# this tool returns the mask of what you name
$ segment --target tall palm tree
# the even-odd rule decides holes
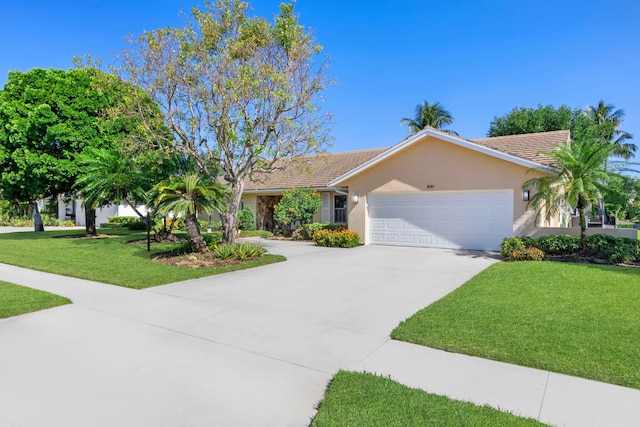
[[[545,153],[554,160],[554,168],[558,174],[551,176],[547,175],[531,179],[525,182],[521,188],[526,189],[530,187],[538,190],[530,199],[529,206],[539,213],[544,213],[547,220],[560,212],[576,208],[578,212],[581,231],[581,249],[586,250],[586,210],[593,203],[597,202],[602,196],[603,191],[612,174],[607,169],[605,165],[614,148],[612,144],[604,144],[595,138],[590,140],[574,141],[558,146],[554,151]]]
[[[226,187],[221,184],[203,181],[197,173],[190,173],[180,176],[174,176],[160,182],[152,189],[153,201],[158,213],[165,215],[172,211],[175,215],[184,215],[186,230],[196,252],[204,252],[208,250],[207,245],[200,232],[197,216],[198,212],[205,212],[210,215],[213,210],[220,212],[225,208],[226,194]]]
[[[614,145],[613,155],[614,154],[625,159],[632,157],[637,149],[637,145],[625,141],[634,138],[630,133],[617,128],[623,123],[625,115],[624,110],[615,108],[612,104],[607,104],[602,100],[595,106],[587,106],[586,111],[587,115],[597,124],[600,129],[599,136],[608,142]]]
[[[414,119],[407,118],[403,118],[400,122],[401,125],[406,125],[410,134],[413,134],[418,132],[426,127],[430,127],[441,130],[445,126],[451,124],[453,121],[453,115],[437,102],[430,104],[426,101],[416,106]],[[459,135],[455,132],[450,130],[443,130],[449,133],[456,135]]]

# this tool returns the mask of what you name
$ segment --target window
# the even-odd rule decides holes
[[[334,223],[343,224],[347,223],[347,195],[334,195]]]

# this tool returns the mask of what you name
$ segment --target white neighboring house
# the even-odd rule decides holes
[[[58,200],[58,218],[62,221],[70,220],[75,222],[78,226],[85,226],[85,210],[80,199],[69,199],[59,195]],[[108,217],[113,216],[125,216],[138,217],[138,215],[131,207],[126,204],[112,204],[96,210],[96,226],[99,228],[100,224],[108,222]],[[136,209],[146,216],[147,210],[145,205],[137,205]]]

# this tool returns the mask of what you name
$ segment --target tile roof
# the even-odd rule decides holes
[[[295,187],[302,187],[323,188],[328,187],[330,182],[346,174],[364,163],[391,149],[389,148],[372,149],[334,153],[328,153],[312,156],[281,160],[276,164],[278,168],[270,173],[254,173],[250,179],[245,184],[245,191],[277,190]],[[545,155],[538,153],[551,151],[560,143],[567,143],[570,134],[568,130],[475,139],[460,139],[523,159],[547,166],[552,165],[552,159]]]
[[[329,182],[353,169],[387,150],[389,148],[379,148],[346,152],[328,153],[312,156],[284,160],[277,164],[279,168],[270,173],[254,173],[251,180],[245,182],[245,191],[272,189],[284,189],[294,187],[305,187],[320,188],[327,187]]]
[[[570,137],[570,130],[555,131],[516,135],[475,139],[471,139],[470,141],[511,155],[545,165],[550,166],[553,162],[551,158],[545,155],[539,153],[553,151],[558,144],[568,142]]]

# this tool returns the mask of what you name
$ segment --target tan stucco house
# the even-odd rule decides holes
[[[562,215],[550,224],[541,224],[527,207],[527,194],[521,185],[530,178],[553,172],[549,158],[538,153],[552,150],[559,144],[569,142],[569,130],[470,140],[428,128],[389,148],[327,154],[299,159],[268,175],[254,177],[246,186],[242,202],[256,212],[259,228],[268,229],[273,227],[273,207],[285,189],[293,187],[313,187],[321,193],[323,201],[322,210],[314,220],[322,222],[343,223],[360,234],[363,244],[374,244],[487,250],[497,250],[504,237],[532,234],[540,225],[563,226],[569,219]]]

